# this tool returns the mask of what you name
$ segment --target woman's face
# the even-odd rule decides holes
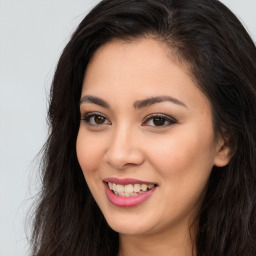
[[[214,165],[222,166],[228,163],[228,158],[225,153],[225,148],[222,138],[217,141],[213,129],[211,107],[207,98],[199,89],[189,74],[188,68],[169,54],[170,50],[160,43],[152,39],[140,39],[133,42],[115,41],[110,42],[98,49],[91,60],[86,71],[82,89],[80,109],[81,113],[81,121],[77,141],[77,157],[90,190],[108,223],[113,229],[122,234],[137,235],[143,235],[161,232],[166,232],[188,226],[188,220],[196,214],[202,198],[209,176]]]

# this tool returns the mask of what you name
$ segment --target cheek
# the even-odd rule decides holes
[[[203,175],[204,171],[207,176],[213,165],[214,155],[211,149],[212,137],[210,133],[208,134],[201,135],[199,131],[197,132],[192,129],[187,129],[186,132],[181,131],[174,134],[175,135],[170,134],[169,136],[159,140],[152,141],[150,152],[147,153],[152,156],[147,158],[151,159],[151,164],[155,166],[155,169],[159,171],[163,176],[167,177],[174,176],[178,178],[185,178],[196,173]]]
[[[179,218],[192,211],[200,202],[213,165],[213,154],[211,149],[211,136],[207,135],[201,137],[199,133],[194,132],[192,137],[189,133],[183,133],[176,132],[174,137],[171,135],[167,138],[160,140],[156,143],[152,144],[152,151],[147,153],[151,155],[151,164],[161,177],[162,191],[163,195],[159,200],[162,204],[164,208],[163,212],[166,219],[168,219],[171,215]],[[169,204],[165,204],[167,200]]]
[[[101,158],[101,149],[99,146],[98,142],[99,138],[92,136],[80,128],[77,139],[76,145],[76,149],[78,161],[85,176],[91,174],[96,170],[99,163],[99,159]]]
[[[101,204],[101,199],[99,196],[99,184],[102,185],[102,182],[100,176],[100,172],[99,172],[103,157],[103,147],[100,146],[104,144],[99,135],[98,137],[96,133],[96,136],[91,134],[82,127],[79,131],[76,144],[76,149],[78,161],[82,170],[84,177],[89,188],[93,196],[98,204]]]

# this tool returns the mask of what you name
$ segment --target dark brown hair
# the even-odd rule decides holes
[[[197,256],[256,256],[256,250],[256,53],[255,45],[242,25],[230,10],[217,0],[102,0],[81,22],[61,55],[52,84],[48,117],[50,126],[49,137],[45,145],[42,169],[42,190],[39,196],[40,201],[35,212],[33,238],[32,237],[33,255],[40,256],[66,255],[79,256],[85,255],[92,256],[117,255],[119,245],[118,234],[109,227],[94,200],[85,181],[76,156],[76,142],[80,121],[79,102],[84,74],[91,57],[99,47],[112,39],[133,40],[140,37],[151,36],[167,44],[171,49],[176,51],[180,59],[190,64],[191,72],[199,87],[210,100],[212,107],[215,132],[229,139],[233,150],[233,156],[229,164],[222,168],[214,167],[210,176],[204,200],[198,216],[199,230],[195,243]]]

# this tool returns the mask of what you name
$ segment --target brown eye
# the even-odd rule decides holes
[[[163,128],[169,126],[170,126],[177,123],[177,121],[175,119],[168,115],[162,114],[153,114],[155,115],[148,116],[148,117],[145,122],[143,122],[142,126],[149,126]]]
[[[154,125],[157,126],[161,126],[165,125],[165,121],[167,121],[165,119],[160,117],[157,117],[152,120]]]
[[[94,122],[97,124],[99,124],[99,125],[104,123],[105,121],[105,117],[101,116],[97,116],[97,114],[94,118]]]
[[[109,124],[111,124],[111,122],[104,116],[100,114],[94,113],[90,113],[86,114],[86,115],[82,117],[82,121],[83,119],[88,125],[93,126],[99,126]]]

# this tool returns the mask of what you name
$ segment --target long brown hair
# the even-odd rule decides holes
[[[119,245],[118,234],[109,227],[94,200],[85,181],[76,156],[76,139],[80,123],[79,102],[84,73],[92,55],[100,46],[114,38],[130,40],[149,35],[165,43],[172,49],[175,49],[179,57],[190,64],[191,72],[199,87],[210,100],[213,111],[214,126],[216,134],[221,133],[229,139],[233,149],[233,156],[228,166],[221,168],[214,167],[210,176],[204,201],[198,216],[199,230],[195,244],[198,256],[256,256],[256,250],[256,53],[255,45],[242,25],[230,10],[217,0],[103,0],[88,14],[80,24],[62,53],[52,83],[48,116],[50,128],[49,137],[44,147],[44,155],[42,161],[42,190],[39,196],[40,201],[35,212],[32,242],[32,254],[38,256],[80,256],[84,255],[93,256],[117,255]]]

